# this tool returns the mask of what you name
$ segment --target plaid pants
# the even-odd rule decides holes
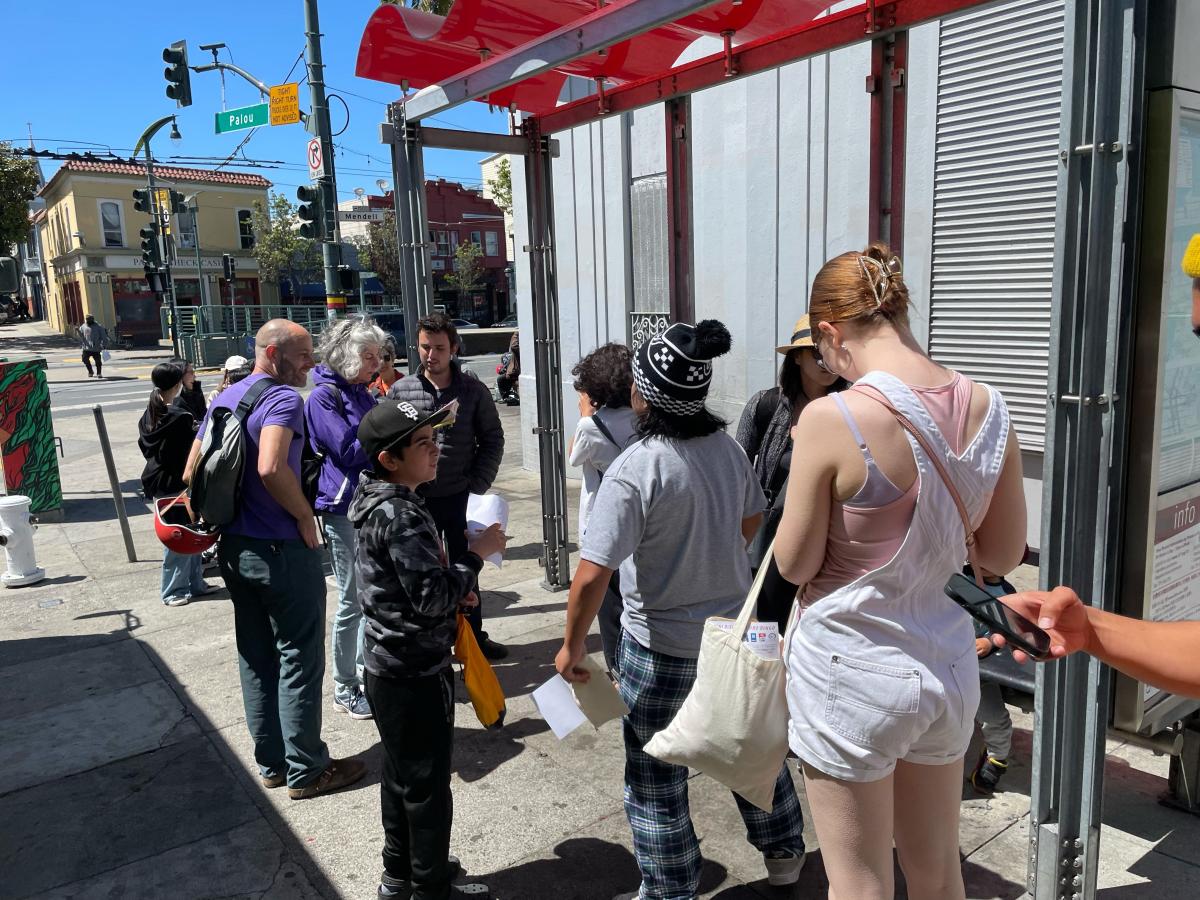
[[[701,852],[690,816],[687,785],[688,769],[657,760],[644,752],[642,747],[674,718],[695,681],[697,661],[646,650],[625,632],[620,642],[620,692],[631,713],[623,719],[626,754],[624,804],[632,831],[634,851],[642,875],[641,900],[692,900],[696,897],[701,873]],[[748,841],[760,851],[781,850],[803,853],[803,816],[789,770],[785,764],[776,781],[773,812],[766,813],[734,794],[746,828]]]

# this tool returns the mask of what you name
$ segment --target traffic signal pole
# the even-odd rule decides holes
[[[341,248],[337,223],[337,200],[332,139],[328,105],[324,85],[317,0],[305,0],[305,23],[311,106],[311,114],[315,120],[317,137],[320,143],[322,156],[322,173],[317,183],[322,197],[321,212],[325,219],[323,233],[322,252],[328,316],[332,319],[346,308],[346,300],[340,289],[338,278],[338,267],[341,261]]]

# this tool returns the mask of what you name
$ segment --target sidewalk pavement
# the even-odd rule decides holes
[[[145,504],[135,498],[142,461],[136,447],[137,410],[113,411],[109,424],[139,560],[127,563],[90,418],[77,416],[55,424],[67,453],[62,465],[66,521],[41,527],[36,536],[38,559],[49,575],[40,585],[0,592],[0,834],[0,898],[373,898],[380,868],[379,780],[381,759],[373,722],[352,720],[325,705],[324,735],[334,756],[361,755],[370,766],[366,780],[339,794],[298,803],[259,784],[243,719],[230,607],[224,591],[182,608],[168,609],[158,601],[159,547]],[[472,878],[488,883],[499,900],[606,900],[639,881],[621,798],[623,754],[618,723],[556,740],[534,709],[529,693],[553,674],[552,659],[561,641],[566,596],[541,587],[539,479],[521,468],[518,409],[501,408],[510,444],[496,487],[512,504],[509,551],[503,569],[486,568],[481,578],[486,628],[513,651],[496,669],[509,701],[505,727],[485,732],[461,696],[456,719],[454,848]],[[1100,897],[1195,898],[1200,880],[1200,821],[1156,804],[1165,787],[1166,761],[1132,746],[1111,743],[1109,759]],[[994,799],[963,796],[961,843],[969,898],[1017,898],[1025,892],[1031,717],[1014,710],[1017,727],[1013,765]],[[790,890],[769,888],[728,793],[701,775],[691,780],[691,803],[705,858],[703,896],[731,900],[820,897],[827,892],[819,852],[812,852],[799,885]],[[336,606],[330,579],[328,611]]]
[[[87,372],[82,362],[80,345],[77,339],[60,334],[42,320],[0,325],[0,357],[14,360],[30,356],[41,356],[47,360],[47,380],[51,383],[88,382]],[[174,356],[169,347],[144,347],[130,350],[109,349],[110,359],[102,364],[107,375],[148,380],[150,372],[155,365]]]

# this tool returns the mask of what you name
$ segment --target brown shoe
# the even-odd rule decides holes
[[[268,789],[273,789],[281,787],[286,784],[286,776],[282,775],[260,775],[261,782],[264,787]]]
[[[290,798],[294,800],[307,799],[339,790],[359,781],[365,776],[367,767],[362,761],[351,758],[331,760],[326,768],[315,780],[299,788],[289,786],[288,793]]]

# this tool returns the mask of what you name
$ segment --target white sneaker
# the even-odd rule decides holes
[[[806,853],[802,852],[798,855],[785,851],[770,851],[770,854],[763,854],[763,859],[767,872],[767,882],[773,886],[785,886],[794,884],[799,880],[800,874],[806,860]]]
[[[179,607],[187,605],[190,601],[191,597],[188,595],[181,595],[169,598],[164,601],[164,604],[168,607]]]
[[[616,895],[612,900],[640,900],[640,887],[638,889],[632,892],[626,892]]]

